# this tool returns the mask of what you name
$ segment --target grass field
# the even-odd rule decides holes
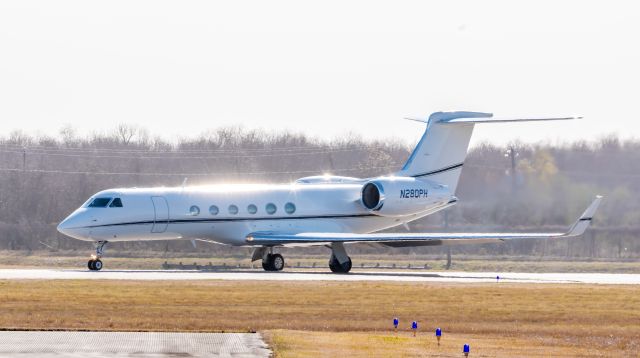
[[[462,357],[463,344],[470,344],[471,352],[470,357],[578,357],[623,356],[624,353],[614,350],[601,350],[588,346],[581,347],[560,338],[537,337],[525,338],[511,336],[503,337],[492,334],[445,334],[439,347],[434,336],[426,333],[415,338],[409,333],[391,334],[387,332],[326,332],[276,330],[268,331],[265,335],[275,348],[276,356],[289,358],[316,357],[338,357],[343,356],[356,357]]]
[[[464,342],[471,344],[474,357],[493,356],[639,356],[640,350],[640,288],[635,286],[500,284],[397,283],[381,282],[263,282],[199,281],[182,282],[94,281],[62,281],[0,281],[0,328],[11,329],[159,330],[166,331],[263,331],[279,357],[347,356],[388,356],[391,351],[397,356],[459,356]],[[431,331],[440,326],[446,334],[442,347],[437,348]],[[411,320],[420,322],[420,336],[414,339],[407,330]],[[393,316],[400,317],[402,331],[396,336],[389,330]]]

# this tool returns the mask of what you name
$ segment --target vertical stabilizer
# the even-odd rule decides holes
[[[474,126],[474,122],[450,123],[451,120],[463,118],[488,118],[493,116],[489,113],[469,112],[437,112],[430,115],[425,132],[404,166],[396,175],[423,178],[447,185],[453,194],[455,192],[467,151]]]
[[[583,118],[576,116],[553,117],[503,118],[496,119],[489,113],[458,111],[460,112],[434,112],[427,121],[418,120],[427,123],[427,127],[423,136],[402,169],[395,175],[402,176],[409,176],[419,178],[425,178],[446,185],[450,188],[451,193],[455,193],[475,123],[501,123],[569,120]]]

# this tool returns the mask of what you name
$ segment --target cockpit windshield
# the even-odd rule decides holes
[[[110,207],[123,207],[123,206],[122,202],[120,198],[115,198],[111,203],[109,206]]]
[[[97,198],[90,199],[87,203],[83,205],[89,208],[107,208],[105,207],[114,208],[123,208],[123,203],[120,197],[113,198],[111,197],[99,197]]]
[[[104,208],[108,205],[112,198],[95,198],[88,206],[88,207],[97,208]]]

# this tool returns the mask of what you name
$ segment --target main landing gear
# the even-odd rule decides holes
[[[333,273],[348,273],[352,267],[352,263],[351,259],[347,254],[345,249],[343,243],[339,242],[335,242],[331,244],[332,253],[331,257],[329,261],[329,267]]]
[[[351,270],[352,266],[352,262],[350,257],[347,257],[347,261],[341,264],[333,253],[329,261],[329,267],[333,273],[347,273]]]
[[[281,271],[285,266],[284,258],[279,253],[273,253],[273,247],[259,247],[254,250],[252,257],[252,261],[262,260],[262,266],[265,271]],[[329,261],[329,267],[332,272],[345,274],[351,271],[352,265],[351,259],[347,254],[343,244],[344,243],[338,242],[336,243],[332,243],[330,247],[332,251],[331,257]]]
[[[265,271],[282,271],[285,265],[284,259],[282,255],[275,253],[277,254],[268,254],[266,258],[262,262],[262,266]]]
[[[260,247],[255,249],[252,257],[252,261],[262,260],[262,266],[265,271],[280,271],[284,269],[285,265],[285,261],[282,255],[277,253],[273,253],[273,247]]]
[[[89,270],[94,271],[98,271],[102,269],[103,265],[101,258],[103,256],[104,252],[104,247],[107,243],[107,241],[96,241],[95,243],[96,253],[95,255],[91,255],[91,259],[88,261],[87,265]]]

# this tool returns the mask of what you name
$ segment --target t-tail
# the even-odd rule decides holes
[[[395,173],[396,176],[404,176],[428,179],[448,186],[451,193],[455,193],[463,165],[466,157],[469,144],[475,123],[494,123],[517,122],[561,120],[577,119],[581,117],[521,118],[494,118],[492,113],[458,111],[456,112],[436,112],[430,115],[427,120],[413,119],[428,124],[424,134],[407,161],[399,172]]]

